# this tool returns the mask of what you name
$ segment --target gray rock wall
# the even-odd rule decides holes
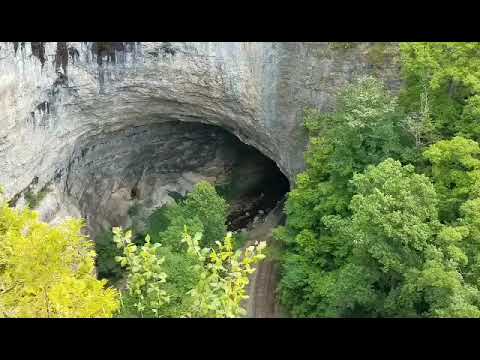
[[[196,122],[217,125],[233,133],[242,141],[253,146],[275,161],[284,174],[293,182],[295,175],[304,168],[303,156],[306,140],[302,122],[302,112],[305,107],[316,107],[324,111],[333,109],[337,92],[354,77],[369,73],[378,73],[392,90],[398,89],[398,65],[389,52],[380,62],[371,60],[371,49],[376,45],[361,43],[345,48],[325,43],[70,43],[0,43],[0,182],[6,190],[7,197],[21,200],[22,191],[33,188],[38,189],[52,181],[55,185],[55,200],[46,200],[56,206],[69,200],[59,200],[75,177],[72,172],[72,161],[81,150],[122,133],[126,134],[137,127],[150,128],[153,133],[135,137],[137,151],[150,151],[157,124],[174,121]],[[113,154],[104,165],[115,175],[116,158]],[[81,184],[71,184],[78,191],[86,191]],[[125,146],[132,144],[116,139]],[[159,136],[169,137],[163,131]],[[129,147],[119,151],[129,152]]]

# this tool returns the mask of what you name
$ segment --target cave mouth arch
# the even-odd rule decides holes
[[[198,181],[206,180],[213,184],[230,205],[228,224],[229,230],[236,230],[246,227],[258,215],[266,214],[283,198],[290,188],[290,183],[275,162],[255,148],[242,142],[231,132],[219,126],[195,122],[172,120],[113,130],[83,137],[77,141],[64,184],[64,192],[73,202],[87,222],[88,232],[93,238],[114,226],[130,227],[138,219],[145,219],[155,210],[186,195]],[[136,224],[141,232],[142,223]]]

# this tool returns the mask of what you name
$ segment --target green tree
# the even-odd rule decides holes
[[[199,263],[200,259],[188,250],[188,243],[182,241],[185,225],[193,233],[205,233],[199,239],[201,247],[209,247],[223,238],[226,231],[226,223],[227,204],[217,193],[214,187],[207,182],[199,182],[185,199],[159,209],[152,214],[148,220],[146,233],[149,234],[149,244],[163,244],[149,250],[152,257],[161,259],[161,265],[157,270],[163,274],[168,275],[168,281],[162,282],[161,289],[165,299],[155,305],[148,303],[148,297],[145,293],[135,294],[139,289],[125,293],[122,300],[123,306],[120,316],[135,316],[176,317],[185,316],[191,309],[193,298],[186,295],[188,291],[192,290],[200,280]],[[142,251],[142,241],[127,245],[127,234],[117,236],[117,243],[124,238],[124,245],[120,245],[125,252],[127,248],[136,249],[131,254]],[[134,268],[125,263],[127,273],[130,277]],[[138,280],[144,286],[148,286],[148,281]],[[140,265],[135,271],[145,272]],[[134,288],[127,279],[127,288]],[[160,284],[152,284],[156,288],[160,288]],[[141,313],[138,307],[142,308]],[[149,289],[145,287],[145,292]]]
[[[9,207],[2,201],[0,205],[0,317],[110,317],[119,307],[118,292],[111,288],[106,288],[106,280],[96,280],[94,273],[94,264],[95,254],[92,242],[81,234],[82,222],[78,220],[70,220],[55,227],[39,221],[37,213],[29,209],[19,211]]]
[[[336,113],[323,114],[315,110],[307,110],[305,114],[305,123],[309,132],[310,144],[306,156],[307,170],[298,176],[296,187],[289,195],[287,206],[288,221],[290,226],[300,229],[318,226],[320,217],[327,214],[348,212],[348,204],[352,193],[349,181],[354,173],[362,171],[368,164],[375,164],[388,157],[400,158],[410,151],[413,142],[403,131],[399,121],[400,117],[394,98],[387,93],[379,81],[370,77],[364,77],[351,85],[339,94]]]
[[[133,306],[141,317],[153,316],[157,316],[162,305],[169,302],[169,297],[162,285],[166,282],[167,275],[163,270],[162,265],[164,261],[163,257],[158,256],[159,243],[151,243],[148,235],[146,236],[144,244],[140,247],[132,243],[132,232],[128,231],[124,234],[120,228],[113,228],[114,240],[118,247],[123,250],[123,256],[117,256],[116,259],[122,267],[126,267],[127,271],[127,285],[128,295],[127,302],[129,306]]]
[[[223,243],[217,242],[217,249],[201,249],[199,245],[201,234],[196,234],[193,238],[185,231],[183,239],[188,245],[188,253],[197,256],[202,265],[196,265],[199,272],[199,281],[189,293],[192,297],[192,306],[186,316],[193,317],[225,318],[245,316],[247,311],[241,306],[242,301],[248,299],[246,288],[249,282],[249,277],[256,269],[252,266],[266,257],[262,252],[266,245],[265,241],[245,248],[243,254],[240,250],[234,251],[232,236],[230,232],[226,234]]]
[[[440,218],[444,221],[451,222],[456,220],[459,215],[460,206],[467,200],[473,198],[480,197],[480,146],[475,141],[461,137],[456,137],[452,139],[440,141],[430,146],[424,153],[424,157],[430,161],[432,167],[431,174],[436,190],[440,197]]]
[[[170,246],[172,250],[179,251],[185,248],[185,245],[180,242],[185,224],[194,233],[200,232],[204,234],[201,245],[204,246],[209,246],[222,239],[226,231],[226,219],[228,206],[224,199],[217,194],[214,186],[207,182],[203,181],[195,185],[192,192],[188,193],[185,200],[173,204],[161,209],[153,214],[150,219],[148,232],[151,236],[153,242],[160,242],[165,246]]]
[[[241,302],[247,298],[246,291],[250,275],[256,270],[252,267],[266,256],[262,252],[265,246],[264,242],[247,248],[244,252],[233,250],[233,246],[231,233],[226,234],[223,243],[217,242],[217,248],[202,248],[198,245],[202,235],[198,233],[191,237],[185,227],[182,240],[187,246],[186,256],[174,256],[180,254],[170,253],[168,256],[171,262],[169,269],[174,269],[174,264],[181,262],[180,273],[171,275],[165,272],[165,257],[160,254],[160,243],[152,244],[148,236],[144,245],[139,247],[131,243],[131,232],[124,233],[118,228],[114,229],[116,242],[126,256],[117,258],[121,265],[126,267],[128,272],[127,285],[128,293],[123,300],[123,307],[121,315],[150,317],[236,317],[244,315],[245,311],[241,306]],[[189,259],[190,268],[186,269],[184,260]],[[179,280],[183,282],[169,287],[169,282],[173,283]],[[173,290],[173,297],[168,291]]]
[[[425,92],[429,93],[431,114],[434,127],[433,136],[430,143],[456,135],[460,135],[480,141],[480,126],[477,116],[480,110],[480,43],[462,43],[428,42],[426,43],[404,43],[400,45],[403,72],[406,85],[401,97],[401,102],[409,112],[418,112],[421,107],[421,94]]]
[[[282,302],[292,309],[300,316],[318,313],[318,303],[312,300],[312,293],[320,287],[313,285],[321,271],[335,268],[347,261],[352,246],[324,225],[323,217],[331,215],[348,216],[351,212],[349,205],[354,190],[350,180],[354,173],[361,172],[370,164],[376,164],[389,157],[401,158],[407,160],[413,157],[415,145],[414,139],[405,129],[401,121],[403,116],[392,96],[386,92],[381,83],[374,78],[366,77],[358,80],[339,94],[336,112],[325,114],[309,109],[305,114],[305,122],[310,138],[310,144],[305,156],[307,167],[306,171],[297,176],[296,187],[289,194],[285,209],[287,216],[286,226],[275,231],[276,238],[285,243],[286,247],[282,270],[281,293]]]
[[[328,288],[318,300],[330,313],[335,309],[334,315],[393,316],[440,316],[444,317],[461,316],[480,316],[479,289],[463,279],[462,268],[469,260],[456,238],[438,221],[437,212],[438,200],[433,186],[427,176],[416,174],[412,165],[403,166],[397,161],[388,159],[376,166],[371,166],[362,174],[354,175],[352,182],[356,192],[351,201],[352,217],[327,216],[322,220],[341,238],[351,244],[351,256],[345,264],[319,277],[319,283],[327,282]]]
[[[325,299],[320,298],[319,301],[327,301],[324,307],[328,309],[336,308],[335,315],[359,315],[382,316],[405,314],[411,314],[411,308],[399,308],[398,295],[403,284],[403,276],[409,269],[420,267],[424,261],[422,254],[431,243],[434,235],[437,217],[436,208],[436,196],[433,186],[425,176],[414,174],[414,168],[410,165],[404,167],[397,161],[388,159],[376,166],[371,166],[362,174],[354,175],[352,182],[355,192],[350,204],[352,216],[348,218],[337,216],[327,216],[322,219],[337,238],[350,245],[349,257],[342,265],[325,273],[324,277],[332,279],[330,284],[333,288]]]
[[[477,199],[465,200],[458,213],[462,216],[455,225],[443,224],[438,219],[439,200],[433,184],[427,176],[416,174],[413,165],[404,166],[398,161],[387,159],[376,166],[369,166],[363,173],[355,174],[351,181],[353,193],[349,206],[351,213],[346,215],[333,214],[323,216],[321,221],[328,230],[320,233],[305,229],[297,233],[293,241],[296,251],[287,251],[285,257],[281,285],[282,302],[295,316],[365,316],[388,317],[394,316],[427,317],[480,317],[479,268],[477,251],[479,242],[480,204]],[[287,226],[276,230],[277,237],[291,239],[291,229]]]

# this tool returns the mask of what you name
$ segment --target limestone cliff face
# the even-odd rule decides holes
[[[50,210],[44,208],[44,213],[74,212],[81,196],[93,196],[112,184],[98,185],[110,175],[119,178],[131,178],[130,184],[146,178],[144,165],[155,160],[179,158],[184,162],[190,157],[195,164],[184,169],[177,167],[176,174],[180,177],[218,158],[206,144],[200,146],[198,141],[184,139],[187,133],[200,140],[207,130],[200,128],[179,128],[178,121],[217,125],[237,136],[242,142],[252,145],[274,161],[290,180],[304,167],[303,159],[306,137],[302,123],[302,112],[305,107],[314,107],[331,111],[338,90],[358,75],[377,72],[391,89],[399,87],[397,65],[388,54],[379,65],[369,57],[373,44],[361,43],[346,49],[323,43],[71,43],[0,43],[0,182],[14,203],[20,201],[22,192],[49,184],[55,188],[55,194],[45,200]],[[88,179],[97,176],[97,191],[91,194],[92,184]],[[197,156],[183,155],[186,147],[192,149]],[[164,171],[158,167],[150,171],[156,174]],[[68,209],[70,198],[76,199]]]

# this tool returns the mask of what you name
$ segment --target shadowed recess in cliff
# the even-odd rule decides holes
[[[40,60],[42,67],[43,67],[46,61],[45,50],[45,43],[43,42],[31,42],[31,47],[32,55],[36,57]]]
[[[229,221],[231,230],[243,227],[259,213],[266,213],[289,191],[289,182],[274,162],[252,147],[243,143],[236,137],[220,127],[206,124],[171,121],[128,128],[86,136],[78,141],[65,169],[58,170],[57,184],[63,184],[63,193],[76,204],[83,217],[87,219],[90,234],[94,236],[114,226],[128,227],[135,223],[136,228],[141,230],[144,222],[153,211],[173,201],[175,197],[183,197],[200,181],[205,180],[215,184],[219,192],[231,204]]]
[[[131,51],[134,49],[135,43],[131,42],[93,42],[91,48],[92,56],[96,57],[98,65],[102,65],[105,56],[107,63],[116,63],[117,59],[116,58],[116,52],[120,52]]]

